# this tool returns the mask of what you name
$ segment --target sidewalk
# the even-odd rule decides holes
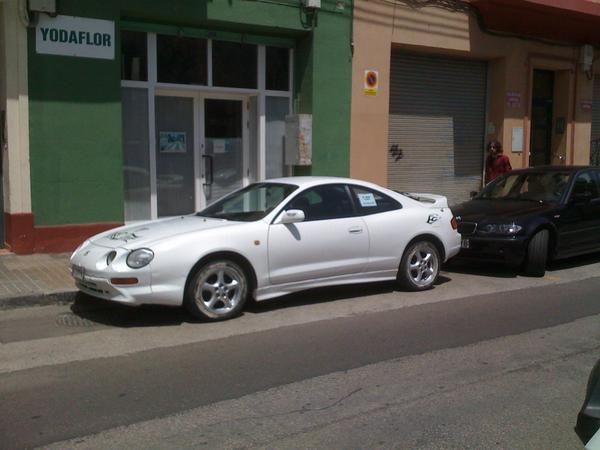
[[[24,305],[43,304],[72,301],[77,291],[70,273],[69,264],[70,253],[52,254],[17,255],[1,249],[0,254],[0,310]]]

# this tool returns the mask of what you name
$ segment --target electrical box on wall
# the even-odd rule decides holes
[[[321,0],[304,0],[304,5],[306,8],[319,9],[321,8]]]
[[[30,12],[39,12],[46,13],[50,15],[56,15],[56,0],[28,0],[28,8]]]
[[[286,116],[285,156],[285,163],[288,165],[307,166],[312,164],[312,115],[308,114],[297,114],[295,115]]]
[[[581,50],[580,61],[584,71],[591,70],[593,64],[594,50],[593,45],[582,45]]]

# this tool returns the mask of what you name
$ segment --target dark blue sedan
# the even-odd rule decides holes
[[[587,253],[600,251],[600,167],[582,166],[549,166],[516,170],[500,176],[491,182],[473,199],[452,208],[459,223],[458,230],[462,236],[462,247],[459,257],[476,260],[501,262],[522,267],[526,274],[543,277],[548,260],[565,258]]]

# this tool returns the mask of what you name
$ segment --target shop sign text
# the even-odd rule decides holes
[[[115,27],[112,21],[60,15],[53,18],[45,15],[40,15],[36,31],[36,53],[80,57],[107,59],[114,59],[115,53]]]

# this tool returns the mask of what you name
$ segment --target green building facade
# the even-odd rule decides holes
[[[294,174],[347,176],[349,172],[352,0],[317,2],[317,8],[306,8],[304,0],[178,0],[171,2],[156,0],[59,0],[55,14],[38,13],[28,31],[29,147],[31,187],[31,230],[18,238],[21,252],[68,251],[91,234],[124,223],[193,212],[235,188],[263,179]],[[8,226],[6,240],[10,247],[15,227]],[[295,136],[298,148],[291,144],[290,136]]]

